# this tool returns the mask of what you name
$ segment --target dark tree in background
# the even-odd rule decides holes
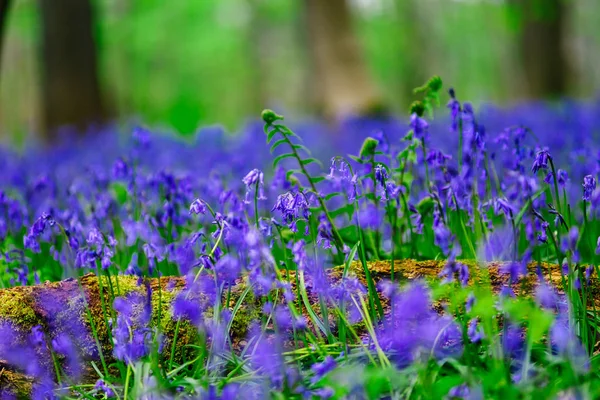
[[[67,125],[76,127],[80,133],[91,124],[101,122],[107,117],[102,99],[98,76],[96,45],[93,34],[94,24],[94,13],[90,0],[40,0],[42,27],[42,95],[43,129],[47,139],[51,140],[54,136],[57,128]]]
[[[523,70],[527,85],[527,95],[531,98],[555,98],[567,93],[571,72],[568,56],[564,48],[567,31],[568,12],[569,8],[567,2],[563,0],[513,0],[513,4],[517,6],[521,21],[520,54],[523,64]]]
[[[2,58],[2,54],[4,39],[4,34],[6,29],[7,17],[9,10],[10,4],[10,0],[0,0],[0,69],[1,71]]]
[[[362,114],[369,114],[382,108],[382,100],[373,80],[370,75],[361,50],[359,41],[352,28],[352,21],[351,10],[347,0],[304,0],[306,10],[305,15],[308,32],[308,45],[313,71],[312,77],[313,93],[318,112],[328,117],[333,117],[349,113]]]

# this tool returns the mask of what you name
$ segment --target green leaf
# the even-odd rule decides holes
[[[274,136],[278,133],[279,133],[277,129],[276,128],[272,128],[267,134],[267,143],[270,143]]]
[[[309,178],[310,182],[314,183],[315,184],[319,183],[325,180],[326,178],[323,176],[319,176],[315,177],[311,177]]]
[[[270,149],[270,153],[272,154],[276,148],[282,144],[286,143],[287,141],[287,139],[283,138],[285,139],[280,139],[275,142],[271,147]]]
[[[279,125],[280,130],[287,136],[291,136],[296,138],[301,141],[302,141],[302,138],[300,137],[292,131],[287,127],[283,125]]]
[[[274,159],[272,164],[274,169],[283,159],[289,158],[293,158],[296,156],[292,153],[285,153],[283,154],[278,156],[274,158]]]
[[[334,218],[340,215],[346,214],[350,217],[351,217],[354,211],[354,205],[352,204],[346,204],[346,205],[334,210],[330,212],[331,217]]]
[[[359,242],[359,238],[356,225],[350,225],[345,227],[338,230],[338,231],[346,243],[357,243]]]
[[[519,226],[524,215],[530,207],[533,201],[534,200],[541,196],[545,189],[540,189],[530,198],[527,201],[519,212],[515,220],[515,226]]]
[[[422,216],[426,215],[433,209],[434,205],[434,200],[430,197],[428,196],[424,198],[417,204],[417,209]]]
[[[536,307],[532,307],[532,310],[529,316],[528,333],[529,338],[532,344],[540,341],[544,336],[550,327],[554,318],[552,314],[548,312]]]
[[[369,157],[373,155],[379,142],[378,141],[378,140],[371,137],[367,137],[364,141],[359,152],[360,157]]]
[[[324,195],[324,200],[327,201],[335,197],[342,196],[343,196],[343,193],[339,192],[332,192],[334,193],[330,193],[325,196]]]
[[[308,154],[310,156],[312,155],[311,151],[305,146],[300,144],[293,144],[292,147],[297,150],[302,150]]]
[[[352,248],[348,254],[346,258],[343,274],[344,279],[347,276],[350,266],[356,255],[360,241],[357,241],[357,242]]]
[[[120,204],[124,204],[127,200],[128,196],[128,192],[126,187],[123,185],[119,183],[114,183],[110,186],[113,192],[115,200]]]
[[[287,171],[286,172],[286,180],[289,181],[291,176],[294,174],[302,174],[302,172],[300,170],[296,169],[291,169]]]
[[[362,158],[358,156],[352,155],[348,155],[348,157],[360,164],[364,164],[364,162]]]
[[[301,162],[302,165],[307,165],[313,163],[317,164],[318,165],[322,168],[323,167],[322,163],[318,160],[314,158],[308,158],[306,159],[302,159]]]

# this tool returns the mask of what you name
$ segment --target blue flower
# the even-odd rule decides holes
[[[385,186],[385,182],[388,178],[388,173],[386,168],[381,164],[377,164],[375,167],[375,172],[374,170],[376,180],[383,186]]]
[[[410,126],[414,132],[414,136],[419,139],[427,139],[429,125],[426,120],[420,117],[415,113],[413,113],[410,118]]]
[[[313,364],[311,368],[315,375],[311,379],[311,383],[313,384],[317,383],[320,379],[335,368],[337,364],[334,358],[328,355],[322,362]]]
[[[207,210],[207,208],[203,200],[197,199],[195,199],[191,204],[189,210],[190,213],[199,214],[205,214]]]
[[[551,160],[551,156],[547,150],[541,150],[537,152],[534,162],[532,166],[532,172],[536,173],[540,170],[544,170],[548,168],[548,161]]]
[[[593,192],[596,188],[596,182],[595,178],[591,175],[588,175],[584,177],[583,182],[583,200],[586,201],[590,201]]]

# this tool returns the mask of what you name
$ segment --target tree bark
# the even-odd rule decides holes
[[[100,123],[107,117],[102,99],[98,75],[96,47],[93,31],[94,27],[94,13],[90,0],[40,0],[42,24],[42,101],[44,133],[47,140],[55,139],[57,127],[70,125],[82,132],[91,124]]]
[[[1,72],[2,61],[3,47],[6,28],[8,14],[10,7],[10,0],[0,0],[0,70]]]
[[[328,117],[336,117],[349,114],[370,114],[382,109],[383,101],[374,82],[371,78],[363,56],[360,44],[352,28],[352,19],[350,6],[346,0],[305,0],[306,26],[309,32],[308,39],[309,51],[313,69],[312,86],[314,103],[318,113]]]
[[[546,0],[542,1],[528,0],[512,0],[518,7],[522,22],[521,26],[520,49],[523,70],[527,85],[528,97],[535,98],[556,98],[566,94],[572,72],[567,54],[564,49],[566,32],[567,15],[569,8],[564,0]]]
[[[0,290],[0,328],[8,324],[24,341],[34,326],[42,326],[48,343],[58,335],[65,332],[82,339],[77,343],[82,361],[94,361],[99,365],[95,342],[91,333],[90,314],[98,333],[98,338],[107,363],[112,362],[112,345],[104,318],[98,278],[91,273],[81,278],[80,282],[74,279],[28,287],[16,287]],[[152,324],[158,324],[157,310],[161,310],[162,318],[160,322],[165,341],[164,354],[169,355],[176,325],[170,310],[174,297],[185,285],[185,277],[165,277],[160,280],[160,292],[158,279],[149,279],[149,285],[152,289]],[[0,396],[5,388],[23,396],[30,390],[34,379],[6,361],[0,336]],[[444,260],[430,261],[396,260],[395,266],[396,274],[401,271],[405,279],[431,278],[436,279],[446,264]],[[249,294],[235,317],[230,334],[233,345],[240,348],[240,341],[246,338],[249,322],[259,316],[260,304]],[[508,277],[499,272],[500,263],[489,263],[485,265],[464,261],[470,269],[470,285],[480,285],[481,271],[485,271],[494,292],[498,293],[503,285],[508,285]],[[539,282],[536,275],[537,263],[531,263],[528,267],[529,273],[522,283],[512,285],[513,290],[521,295],[530,295]],[[113,288],[119,288],[121,295],[135,291],[145,293],[145,285],[137,286],[137,278],[129,276],[112,277],[111,283]],[[185,346],[195,340],[195,328],[186,323],[179,331],[176,358],[182,359]],[[375,282],[390,278],[391,266],[389,261],[368,262],[368,267]],[[561,269],[556,265],[543,264],[541,268],[545,278],[561,292],[562,285]],[[232,291],[229,306],[231,311],[246,287],[246,281],[239,281]],[[364,268],[360,262],[353,262],[350,266],[349,274],[354,275],[366,286]],[[589,307],[600,307],[599,284],[598,279],[592,279],[590,297],[596,300],[594,305],[590,302]],[[332,284],[338,283],[344,272],[345,266],[339,266],[328,270],[328,278]],[[309,300],[316,314],[320,316],[319,299],[309,285],[307,289]],[[110,311],[109,283],[107,278],[102,278],[102,293]],[[82,381],[92,383],[98,378],[93,370],[84,371]],[[297,282],[293,270],[289,274],[293,293]],[[389,311],[389,303],[381,298],[384,311]],[[87,313],[81,293],[85,293],[85,299],[91,312]],[[432,306],[441,313],[443,308],[439,302]],[[364,328],[358,324],[356,329],[362,334]],[[309,320],[307,310],[302,308],[303,315]],[[85,326],[85,332],[78,331],[77,326]],[[309,322],[309,330],[313,328]]]

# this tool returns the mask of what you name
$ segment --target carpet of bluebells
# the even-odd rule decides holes
[[[150,291],[147,278],[185,276],[185,287],[174,295],[169,316],[178,322],[175,332],[163,332],[153,321],[149,296],[122,295],[111,286],[105,317],[111,329],[112,352],[93,362],[84,360],[78,345],[80,330],[67,326],[50,336],[48,326],[35,326],[29,335],[17,339],[10,319],[0,314],[0,363],[33,378],[33,398],[157,398],[250,399],[277,398],[370,399],[599,398],[599,318],[594,296],[600,262],[600,190],[596,183],[600,169],[600,102],[527,103],[504,109],[461,102],[453,90],[442,92],[439,79],[432,79],[418,92],[422,99],[413,104],[409,118],[348,118],[335,128],[313,121],[288,122],[270,109],[233,136],[216,127],[203,128],[191,142],[138,127],[128,136],[113,130],[46,148],[32,146],[22,150],[0,149],[0,283],[3,288],[80,278],[89,273],[107,277],[133,275]],[[401,267],[404,260],[446,260],[437,280],[406,280]],[[197,328],[197,342],[190,345],[194,357],[175,358],[179,321]],[[231,323],[245,306],[257,308],[243,340],[231,338]],[[500,269],[510,283],[495,291],[484,273],[491,261],[502,261]],[[389,260],[390,276],[376,282],[369,270],[371,260]],[[233,306],[228,301],[233,286],[243,281],[248,287]],[[530,273],[539,282],[529,292],[518,285]],[[545,275],[549,268],[561,275],[561,285],[553,285]],[[328,270],[342,265],[343,275],[332,282]],[[163,337],[175,334],[173,345],[165,349]],[[360,278],[351,272],[351,263],[363,270]],[[2,387],[2,399],[15,395]],[[39,360],[45,356],[55,361],[48,365]]]

